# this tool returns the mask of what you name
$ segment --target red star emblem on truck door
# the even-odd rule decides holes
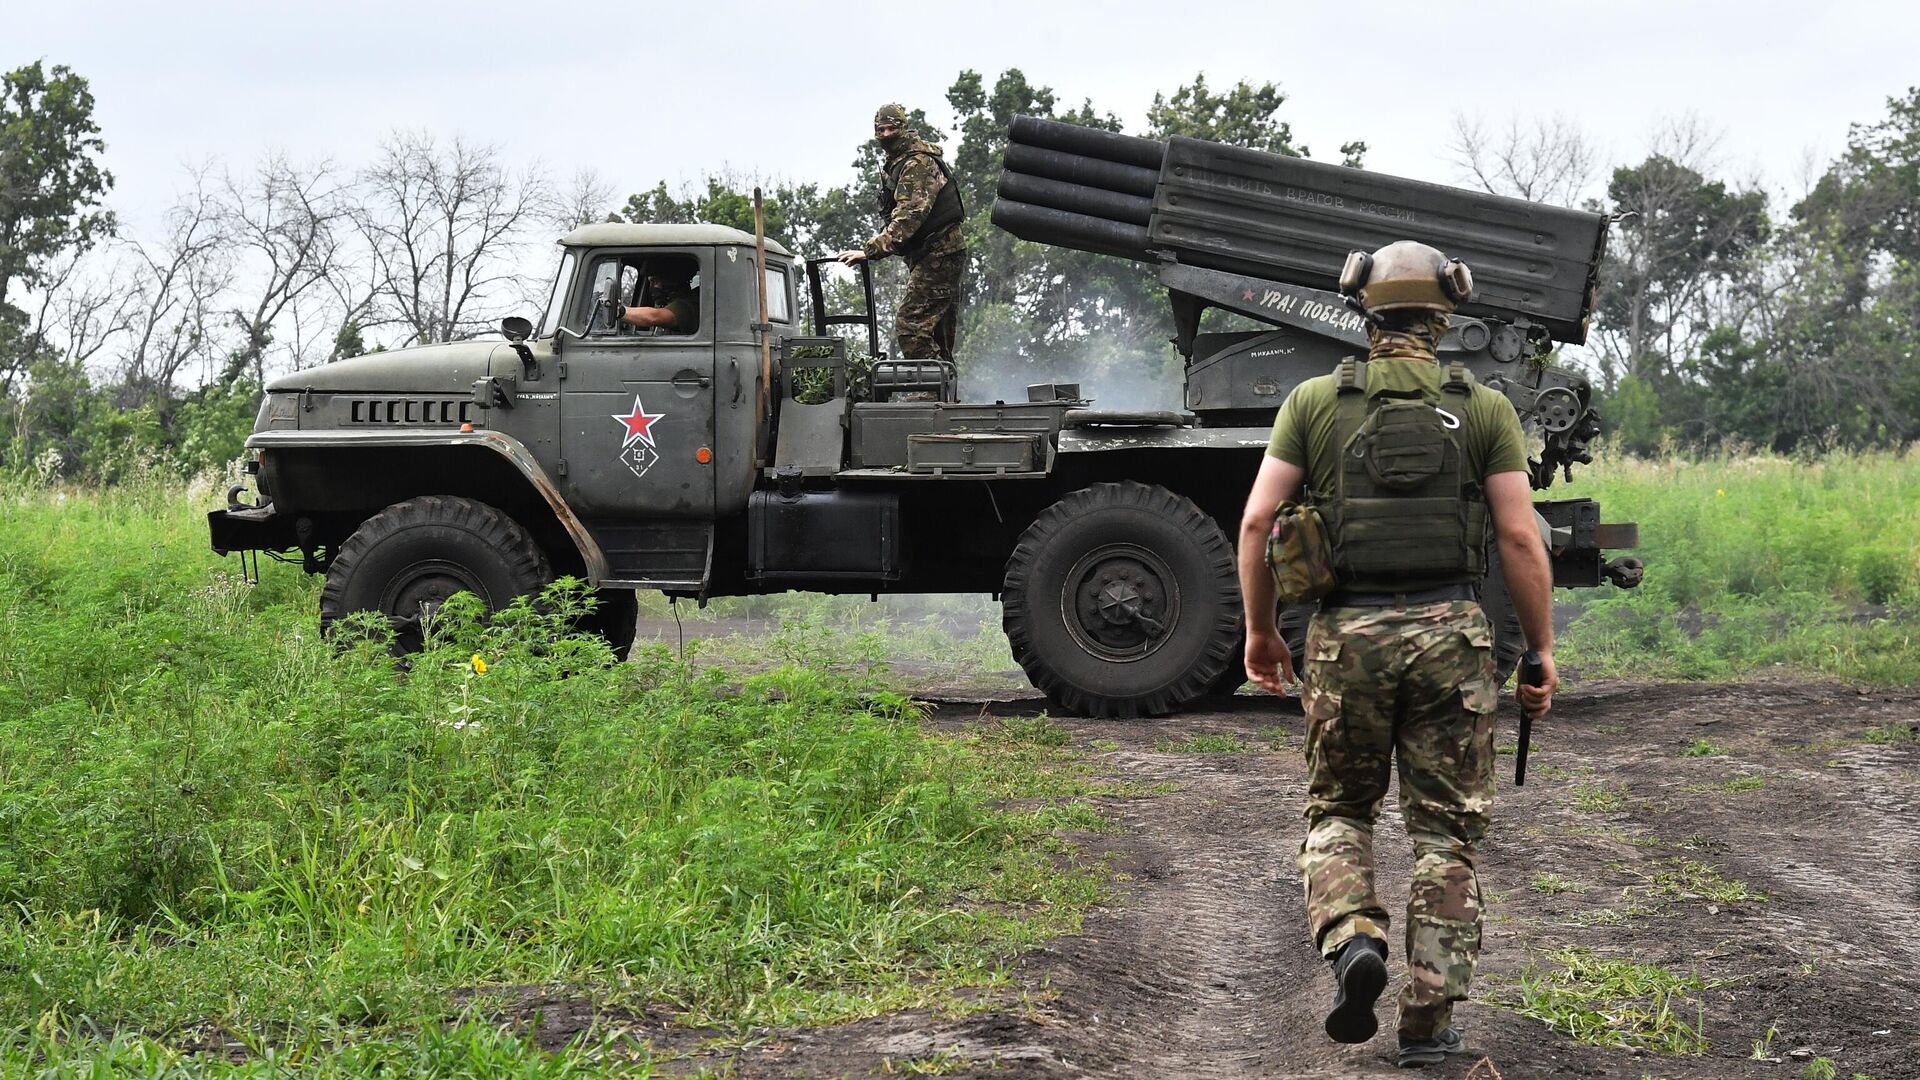
[[[623,448],[632,446],[637,440],[649,447],[654,447],[655,441],[651,429],[655,422],[663,418],[665,414],[650,414],[646,412],[639,396],[636,394],[631,412],[625,415],[613,414],[612,418],[622,423],[624,429]]]

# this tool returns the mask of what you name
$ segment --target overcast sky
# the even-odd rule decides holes
[[[65,63],[91,80],[116,187],[110,201],[142,232],[183,183],[182,163],[214,159],[240,166],[271,147],[351,165],[364,161],[383,132],[401,126],[492,141],[563,176],[591,166],[622,198],[663,178],[672,186],[724,166],[746,174],[842,182],[876,105],[894,98],[950,121],[943,91],[965,67],[992,77],[1014,66],[1073,105],[1085,97],[1139,131],[1150,99],[1204,72],[1217,89],[1241,79],[1277,82],[1290,97],[1280,114],[1319,158],[1337,160],[1339,143],[1358,138],[1370,143],[1370,169],[1459,183],[1444,146],[1455,112],[1492,121],[1564,114],[1592,134],[1610,162],[1636,159],[1657,123],[1688,112],[1722,131],[1725,170],[1796,194],[1807,155],[1822,163],[1843,147],[1848,123],[1882,118],[1887,98],[1920,81],[1920,3],[1884,2],[1505,4],[1220,2],[988,3],[954,0],[826,5],[761,5],[722,0],[641,4],[337,2],[326,4],[0,0],[0,64]]]

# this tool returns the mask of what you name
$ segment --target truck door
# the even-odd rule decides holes
[[[565,366],[561,398],[561,452],[566,466],[558,480],[569,504],[595,530],[631,531],[631,524],[644,521],[654,532],[680,522],[680,532],[697,523],[701,537],[707,535],[714,508],[714,295],[702,284],[713,280],[710,249],[650,249],[591,253],[586,269],[591,290],[575,294],[586,308],[572,323],[588,328],[585,339],[569,341],[560,355]],[[610,285],[629,307],[665,307],[673,295],[660,295],[653,272],[663,269],[692,271],[689,307],[698,313],[694,326],[646,329],[610,322],[597,304]],[[692,533],[669,542],[678,545],[693,541]]]

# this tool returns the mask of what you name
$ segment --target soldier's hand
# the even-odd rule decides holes
[[[604,313],[605,321],[609,329],[618,327],[621,323],[627,309],[625,305],[610,295],[602,299],[601,306]]]
[[[1516,690],[1520,703],[1528,715],[1536,721],[1545,716],[1551,707],[1551,698],[1557,687],[1557,672],[1551,652],[1539,653],[1543,680],[1539,687],[1519,685]]]
[[[1261,687],[1277,695],[1286,696],[1288,685],[1296,681],[1291,654],[1283,638],[1278,634],[1248,634],[1245,649],[1245,667],[1249,678]]]
[[[847,265],[855,265],[867,261],[867,255],[864,250],[858,249],[842,251],[835,258],[841,263]]]

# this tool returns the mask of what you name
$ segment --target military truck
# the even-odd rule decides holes
[[[385,613],[405,646],[448,595],[467,589],[497,608],[565,573],[585,579],[603,601],[591,625],[621,650],[635,637],[636,589],[695,599],[796,590],[848,593],[968,592],[997,596],[1013,655],[1058,710],[1107,717],[1167,714],[1245,681],[1234,546],[1238,520],[1277,405],[1295,384],[1366,348],[1362,320],[1331,290],[1346,252],[1412,237],[1470,263],[1480,292],[1455,320],[1440,350],[1512,399],[1533,439],[1536,489],[1584,461],[1599,424],[1584,377],[1544,362],[1553,341],[1583,340],[1607,223],[1598,216],[1183,138],[1158,142],[1025,117],[1014,122],[992,221],[1020,237],[1142,261],[1166,286],[1186,375],[1184,409],[1103,410],[1098,387],[1056,382],[1030,387],[1025,400],[961,401],[953,364],[884,354],[863,267],[863,310],[829,311],[822,259],[804,260],[763,236],[714,225],[589,224],[564,236],[548,300],[537,320],[504,319],[499,340],[468,340],[362,356],[286,375],[269,384],[249,446],[251,475],[209,519],[214,550],[293,560],[324,577],[322,624],[362,609]],[[1603,525],[1591,499],[1537,502],[1559,586],[1635,585],[1638,564],[1603,561],[1602,548],[1631,545],[1633,527]],[[664,266],[694,272],[697,319],[674,332],[642,331],[616,319],[619,305],[648,305],[651,275]],[[1482,588],[1506,673],[1521,643],[1498,570]],[[847,334],[864,332],[872,363],[850,364]],[[1241,317],[1237,328],[1201,332],[1210,309]],[[1281,621],[1297,652],[1306,613],[1292,610]],[[811,326],[800,325],[802,288],[811,300]]]

